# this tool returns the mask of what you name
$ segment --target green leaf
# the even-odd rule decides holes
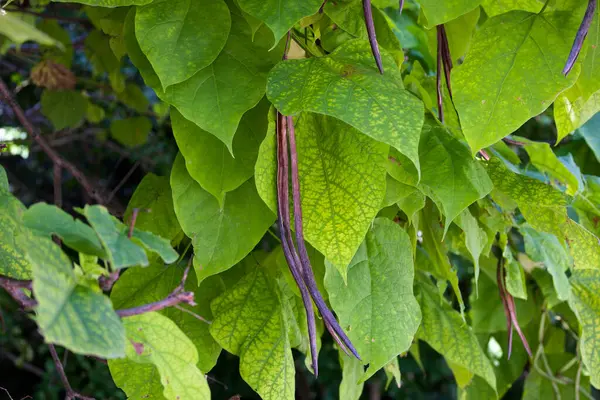
[[[445,23],[465,14],[479,6],[482,0],[446,0],[442,2],[434,0],[418,0],[421,6],[421,8],[427,20],[427,27],[430,28]]]
[[[0,191],[4,191],[8,192],[9,190],[9,183],[6,171],[0,164]]]
[[[471,295],[471,308],[470,312],[472,327],[472,331],[477,334],[486,333],[507,332],[507,327],[506,318],[496,280],[496,259],[491,263],[492,269],[488,269],[480,278],[480,293],[477,298],[474,292]],[[528,301],[520,299],[515,299],[517,318],[520,327],[523,328],[529,324],[534,318],[536,311],[536,306],[532,298]],[[517,346],[521,346],[520,342],[513,345]]]
[[[226,193],[236,189],[252,176],[258,155],[258,149],[265,135],[267,128],[267,117],[269,106],[267,101],[261,101],[258,105],[246,113],[241,120],[233,140],[233,157],[224,143],[217,138],[186,119],[175,109],[171,114],[173,132],[179,148],[185,160],[186,167],[191,176],[207,191],[213,195],[221,204]]]
[[[127,238],[127,228],[119,221],[108,213],[107,209],[102,206],[94,206],[86,205],[83,211],[83,215],[87,218],[89,223],[96,232],[106,252],[112,268],[116,269],[137,265],[148,266],[148,259],[143,249]]]
[[[370,365],[361,378],[363,382],[390,362],[398,355],[408,350],[421,321],[421,314],[416,300],[412,292],[414,276],[412,246],[408,235],[393,221],[379,217],[373,223],[371,228],[348,269],[347,285],[340,273],[329,265],[326,271],[325,282],[330,302],[339,319],[340,324],[344,329],[360,355],[363,363]]]
[[[240,375],[264,400],[279,400],[294,399],[294,365],[288,333],[288,321],[285,315],[282,303],[282,295],[263,267],[255,262],[254,267],[229,290],[214,300],[211,305],[215,318],[210,327],[210,332],[218,343],[228,351],[240,357]]]
[[[122,359],[116,359],[108,360],[108,366],[113,380],[116,386],[122,389],[126,393],[128,400],[144,400],[148,399],[157,400],[164,400],[163,392],[163,387],[161,383],[159,373],[156,367],[151,364],[141,364],[126,358]]]
[[[520,229],[521,233],[523,234],[526,253],[532,260],[543,264],[552,276],[558,299],[564,301],[568,299],[570,295],[570,288],[567,273],[571,268],[573,262],[566,249],[555,236],[550,234],[536,231],[530,228],[525,227]]]
[[[124,39],[128,55],[132,63],[136,66],[147,85],[154,89],[158,96],[162,98],[164,94],[162,88],[160,80],[153,68],[150,62],[140,47],[135,34],[135,23],[136,7],[131,7],[125,19],[123,31]]]
[[[600,109],[600,90],[591,95],[589,99],[585,100],[583,94],[583,89],[578,81],[574,86],[562,93],[558,97],[554,103],[554,119],[556,123],[557,135],[556,139],[557,143],[591,119]]]
[[[180,284],[183,274],[183,269],[177,266],[166,267],[153,262],[148,268],[143,269],[135,268],[126,270],[115,284],[111,292],[111,299],[116,308],[120,309],[134,307],[164,299]],[[221,351],[221,347],[216,343],[209,332],[209,324],[180,309],[169,307],[158,312],[170,319],[190,338],[198,352],[197,368],[206,373],[213,368]],[[209,321],[213,318],[210,308],[210,302],[225,289],[220,277],[212,277],[204,281],[198,286],[193,270],[185,283],[186,290],[193,291],[195,295],[194,299],[197,305],[192,307],[181,303],[180,306],[197,314]]]
[[[93,355],[104,358],[123,357],[125,350],[125,332],[119,318],[113,309],[111,302],[100,290],[97,285],[95,289],[79,284],[71,262],[61,249],[48,238],[40,237],[31,237],[21,242],[25,247],[29,243],[27,255],[33,267],[33,289],[38,305],[36,309],[36,320],[47,342],[61,345],[77,353]]]
[[[171,247],[170,241],[152,233],[141,231],[135,228],[132,234],[132,240],[136,243],[141,243],[147,250],[157,254],[168,264],[175,262],[179,256],[177,252]]]
[[[116,89],[122,89],[116,91],[118,92],[124,89],[124,79],[120,72],[120,62],[116,57],[110,47],[110,37],[97,30],[92,30],[86,38],[85,41],[85,52],[92,65],[94,75],[100,75],[108,72],[112,87]],[[119,85],[123,85],[123,87],[119,88]]]
[[[525,275],[524,270],[521,266],[513,257],[509,247],[507,245],[504,250],[503,254],[506,261],[505,262],[506,275],[505,277],[507,290],[513,297],[525,300],[528,298]]]
[[[387,379],[386,380],[386,385],[385,387],[387,391],[388,387],[395,378],[398,389],[401,387],[401,373],[398,360],[398,357],[396,357],[384,367],[384,371],[386,374]]]
[[[142,391],[135,386],[142,385],[156,389],[157,385],[144,380],[148,374],[140,375],[130,373],[125,375],[121,372],[126,365],[132,365],[129,360],[139,364],[151,364],[156,367],[163,387],[162,393],[166,399],[171,400],[207,400],[211,399],[209,385],[202,373],[196,366],[198,359],[198,354],[193,343],[177,325],[168,318],[155,312],[151,312],[125,318],[123,322],[127,333],[128,343],[126,349],[127,360],[124,364],[121,360],[109,360],[109,366],[112,374],[114,369],[120,379],[116,382],[122,389],[129,388],[137,396]],[[157,393],[151,393],[154,397]]]
[[[75,219],[65,212],[54,205],[49,205],[45,203],[37,203],[30,207],[23,215],[23,224],[28,228],[37,233],[48,237],[54,234],[58,235],[67,246],[79,252],[100,257],[105,256],[103,248],[96,234],[92,228],[81,221]]]
[[[570,278],[571,288],[571,296],[569,303],[576,314],[582,328],[582,332],[580,340],[581,352],[582,359],[589,371],[592,385],[597,388],[600,387],[600,334],[597,327],[600,326],[600,270],[575,270]]]
[[[146,112],[149,106],[149,101],[138,84],[127,83],[124,90],[117,94],[117,99],[124,104],[129,107],[141,113]]]
[[[478,282],[480,266],[479,265],[479,259],[485,248],[488,242],[488,239],[486,231],[480,227],[476,218],[472,215],[468,209],[465,209],[460,215],[457,224],[464,231],[465,237],[465,244],[471,255],[474,263],[475,271],[475,279],[476,291],[478,294]]]
[[[494,143],[514,131],[532,117],[539,114],[547,108],[562,91],[572,86],[579,72],[575,69],[566,78],[561,72],[571,45],[563,37],[570,37],[571,27],[576,27],[571,11],[546,11],[539,15],[522,11],[514,11],[489,19],[476,34],[472,45],[463,63],[453,73],[454,100],[459,114],[464,134],[474,154],[481,149]]]
[[[418,249],[416,257],[416,267],[431,274],[437,279],[443,282],[449,282],[459,303],[462,317],[464,310],[464,303],[460,289],[456,270],[453,268],[448,257],[448,251],[442,237],[443,232],[433,206],[431,202],[428,203],[421,213],[420,224],[420,229],[422,233],[422,243],[423,247]]]
[[[569,219],[567,219],[564,224],[561,224],[561,229],[564,231],[563,236],[567,242],[574,262],[573,264],[575,269],[600,268],[600,239],[582,226],[575,222]]]
[[[600,114],[598,114],[591,118],[586,124],[581,127],[579,131],[594,154],[596,158],[600,163],[600,137],[597,133],[600,129]],[[600,98],[600,92],[599,95]]]
[[[10,194],[7,190],[0,188],[0,273],[10,278],[21,279],[32,279],[31,265],[26,256],[27,252],[27,247],[22,246],[20,238],[25,235],[29,234],[22,222],[22,216],[26,210],[22,203]],[[3,168],[0,171],[5,172]]]
[[[171,174],[171,185],[175,210],[183,230],[192,240],[194,247],[194,262],[199,282],[210,276],[226,270],[237,263],[252,250],[275,220],[275,216],[258,196],[253,179],[247,181],[237,189],[225,195],[222,207],[212,195],[204,190],[188,173],[182,156],[178,155],[174,163]]]
[[[529,156],[530,161],[539,171],[547,174],[559,181],[562,185],[566,186],[566,193],[570,195],[574,195],[579,191],[584,189],[579,187],[579,182],[577,178],[558,158],[548,143],[536,142],[523,138],[519,137],[515,139],[524,144],[524,148]]]
[[[95,104],[88,100],[86,106],[86,113],[85,117],[90,123],[94,124],[98,124],[106,117],[105,111],[102,107]]]
[[[458,313],[452,309],[446,301],[441,298],[432,284],[419,282],[417,289],[417,297],[422,311],[422,323],[417,334],[418,338],[425,341],[435,350],[444,356],[446,360],[462,367],[483,378],[492,388],[496,389],[496,378],[490,362],[481,348],[475,336],[469,326],[465,324]]]
[[[160,79],[163,89],[190,78],[199,71],[209,66],[217,57],[225,45],[231,28],[231,19],[227,5],[223,0],[155,0],[149,4],[138,8],[135,17],[135,33],[141,49],[145,53]]]
[[[85,4],[90,6],[107,7],[111,8],[116,7],[126,6],[133,5],[144,5],[149,3],[153,0],[50,0],[56,2],[64,2]]]
[[[68,68],[70,68],[72,63],[74,51],[71,39],[68,31],[59,25],[58,21],[45,19],[38,23],[37,28],[55,40],[62,44],[63,48],[50,47],[46,48],[45,56],[62,64]]]
[[[563,194],[559,191],[535,179],[520,175],[508,170],[498,158],[492,158],[488,163],[488,173],[494,185],[494,189],[502,192],[507,195],[516,202],[522,214],[532,227],[537,230],[551,233],[558,237],[563,237],[563,232],[561,231],[560,224],[567,219],[566,212],[566,200]],[[492,194],[493,199],[497,197],[493,192]]]
[[[188,80],[172,86],[167,89],[163,100],[168,101],[187,119],[193,122],[206,131],[214,135],[226,145],[231,153],[233,137],[243,114],[257,104],[264,95],[268,70],[281,58],[283,46],[269,52],[269,46],[266,42],[272,37],[266,27],[262,27],[256,34],[253,42],[250,28],[240,15],[232,14],[232,30],[223,50],[211,65],[199,71]]]
[[[459,17],[443,24],[446,32],[450,53],[453,61],[458,63],[461,58],[464,57],[471,45],[473,35],[476,30],[478,21],[479,21],[481,12],[479,6],[471,11]],[[432,38],[432,34],[437,30],[431,29],[430,31],[430,38]],[[431,39],[430,41],[430,49],[436,49],[431,46]]]
[[[342,371],[342,379],[339,388],[339,398],[346,400],[359,400],[360,397],[363,391],[364,384],[364,380],[361,379],[364,374],[364,368],[360,360],[346,355],[340,352],[339,358]]]
[[[363,40],[351,40],[342,45],[329,55],[325,57],[283,61],[270,71],[267,89],[267,95],[279,111],[286,115],[296,114],[302,111],[309,111],[332,116],[341,120],[377,140],[391,145],[409,158],[418,169],[419,165],[418,151],[420,130],[423,122],[423,104],[403,88],[401,76],[391,57],[383,51],[382,58],[387,72],[382,76],[375,66],[368,42]]]
[[[135,224],[136,229],[151,232],[167,239],[172,240],[182,231],[174,211],[173,201],[169,179],[166,177],[159,177],[149,172],[138,185],[130,200],[124,215],[123,219],[129,227],[133,212],[135,208],[139,209]]]
[[[127,147],[135,147],[146,143],[149,134],[152,129],[152,124],[148,117],[141,116],[123,119],[113,120],[110,127],[111,136],[119,143]]]
[[[274,35],[276,43],[298,22],[303,18],[317,13],[322,3],[322,0],[305,0],[301,1],[293,0],[238,0],[238,4],[243,11],[264,22],[270,28]]]
[[[7,38],[18,45],[19,45],[27,41],[34,41],[44,45],[53,46],[57,46],[60,48],[64,48],[61,42],[54,39],[42,31],[37,29],[33,25],[29,24],[19,17],[19,13],[6,12],[3,8],[3,11],[0,15],[0,34],[9,37]]]
[[[386,172],[385,167],[388,146],[373,140],[340,121],[330,117],[309,113],[303,113],[297,119],[295,125],[304,232],[305,238],[330,261],[337,266],[345,278],[346,268],[363,240],[373,219],[379,210],[385,193]],[[274,212],[276,209],[276,173],[277,167],[274,123],[271,123],[268,135],[261,147],[256,165],[257,187],[261,196]]]
[[[598,48],[600,45],[600,14],[596,11],[593,15],[593,18],[588,33],[584,42],[582,52],[583,57],[581,61],[581,73],[577,82],[583,90],[583,96],[584,100],[588,100],[592,95],[600,89],[600,60],[600,49]]]
[[[42,112],[52,123],[55,130],[61,130],[68,127],[75,127],[82,121],[86,114],[87,102],[85,98],[80,92],[74,91],[56,91],[44,90],[41,97]]]
[[[481,4],[486,13],[490,18],[514,10],[520,10],[537,13],[541,10],[544,4],[544,1],[538,0],[483,0]]]
[[[423,192],[434,200],[445,216],[445,232],[456,217],[471,204],[487,195],[492,189],[492,184],[482,164],[470,156],[468,148],[456,139],[444,128],[429,117],[424,124],[419,147],[419,157],[421,164],[421,174],[422,178],[418,186]]]

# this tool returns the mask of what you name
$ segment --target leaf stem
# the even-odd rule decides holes
[[[85,396],[74,391],[71,386],[65,373],[62,362],[59,358],[55,348],[53,344],[48,344],[48,346],[56,368],[64,387],[66,391],[65,399],[68,400],[78,399],[85,400],[96,400],[92,397]]]
[[[380,73],[383,74],[384,72],[381,56],[378,44],[377,42],[375,28],[373,20],[372,11],[371,0],[362,0],[363,7],[363,11],[365,19],[366,27],[371,48],[373,56]]]

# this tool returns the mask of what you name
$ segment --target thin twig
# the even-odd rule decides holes
[[[134,163],[134,164],[128,172],[122,179],[109,195],[107,198],[107,203],[108,203],[113,199],[116,194],[127,181],[135,171],[140,164],[139,160]]]
[[[11,353],[4,351],[0,351],[0,358],[3,357],[9,360],[18,368],[22,369],[31,373],[39,377],[44,377],[45,371],[38,367],[29,363],[21,361],[19,357]]]
[[[31,281],[18,280],[2,276],[0,276],[0,287],[4,288],[7,293],[25,310],[31,309],[37,305],[37,302],[30,297],[21,290],[26,289],[31,290]]]
[[[71,386],[66,375],[62,364],[59,358],[55,348],[53,344],[48,344],[48,346],[56,368],[59,374],[61,380],[66,391],[66,395],[65,399],[68,400],[78,399],[87,400],[96,400],[92,397],[85,396],[74,391]]]
[[[187,313],[191,315],[197,319],[208,324],[212,324],[212,321],[210,321],[206,319],[198,314],[179,305],[180,304],[174,304],[173,307],[183,312]]]
[[[404,7],[405,0],[399,0],[399,15],[401,15]]]
[[[593,19],[597,5],[597,0],[589,0],[587,8],[584,17],[575,37],[571,50],[569,54],[565,65],[562,72],[565,76],[569,74],[575,63],[579,55],[585,39],[587,35]]]
[[[23,127],[27,132],[38,144],[53,162],[55,164],[69,171],[73,176],[83,187],[90,197],[100,204],[106,203],[103,197],[101,196],[100,191],[96,190],[86,176],[74,165],[60,156],[47,142],[27,119],[23,110],[13,98],[5,83],[0,79],[0,94],[11,107]]]
[[[154,311],[158,311],[168,307],[174,306],[180,303],[185,303],[193,306],[197,305],[194,301],[194,293],[184,291],[186,282],[193,258],[191,258],[185,270],[180,284],[164,299],[151,303],[126,309],[116,310],[117,315],[123,318]]]
[[[380,73],[383,74],[384,72],[381,56],[379,48],[376,37],[376,33],[374,24],[373,20],[372,11],[371,0],[362,0],[363,7],[363,11],[370,45],[373,56]]]

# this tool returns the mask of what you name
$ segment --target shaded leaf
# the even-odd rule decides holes
[[[325,283],[331,304],[339,319],[340,324],[344,329],[360,355],[363,363],[370,365],[360,380],[364,381],[386,365],[398,355],[408,350],[421,320],[421,314],[412,292],[414,273],[410,238],[397,224],[387,219],[376,219],[348,269],[347,285],[341,274],[329,266],[326,271]]]
[[[422,8],[423,13],[426,18],[428,27],[432,27],[452,20],[478,7],[482,0],[448,0],[441,2],[434,0],[418,0]]]
[[[58,91],[44,90],[41,97],[42,112],[52,123],[55,130],[60,130],[69,127],[75,127],[82,121],[85,116],[86,112],[87,101],[80,92],[74,91]]]
[[[224,271],[236,264],[252,250],[275,220],[275,216],[262,201],[256,191],[254,180],[249,180],[235,190],[226,194],[221,207],[213,196],[202,188],[188,173],[182,156],[178,155],[174,163],[171,174],[171,185],[175,210],[183,230],[192,240],[194,247],[194,266],[196,270],[199,282],[209,276]]]
[[[149,134],[152,128],[152,124],[148,117],[139,116],[117,120],[113,120],[110,127],[111,136],[119,143],[127,147],[135,147],[146,143]]]
[[[8,37],[13,42],[19,45],[27,41],[34,41],[43,45],[53,46],[57,46],[60,48],[64,48],[61,42],[57,41],[47,34],[28,23],[19,17],[19,13],[6,12],[3,8],[3,11],[0,15],[0,34]]]

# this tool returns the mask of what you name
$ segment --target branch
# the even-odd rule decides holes
[[[38,303],[32,299],[26,294],[21,290],[25,289],[32,290],[31,281],[25,280],[19,280],[6,277],[0,275],[0,287],[4,288],[9,295],[25,310],[33,308]]]
[[[161,310],[165,308],[178,305],[180,303],[185,303],[192,306],[197,305],[194,301],[194,293],[184,291],[187,278],[192,263],[192,259],[191,257],[184,272],[181,282],[165,299],[139,306],[126,309],[116,310],[116,313],[122,318],[141,314]]]
[[[82,395],[74,391],[71,386],[66,375],[61,361],[58,356],[55,348],[53,344],[48,344],[49,349],[55,365],[58,372],[61,380],[66,391],[65,399],[68,400],[78,399],[87,400],[95,400],[94,398]]]
[[[38,144],[53,162],[56,165],[69,171],[83,187],[90,197],[97,201],[100,204],[105,204],[106,202],[102,195],[94,187],[85,175],[74,165],[60,156],[39,133],[29,121],[26,116],[22,108],[16,103],[6,85],[1,79],[0,82],[0,96],[10,105],[21,124],[26,131]]]

